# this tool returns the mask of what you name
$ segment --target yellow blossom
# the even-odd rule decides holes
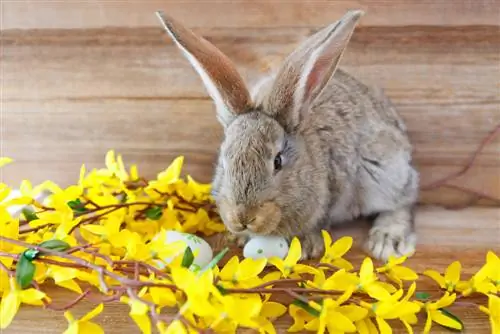
[[[492,294],[488,294],[488,309],[484,306],[479,306],[480,310],[489,316],[490,326],[491,326],[492,334],[500,334],[500,297],[496,295]]]
[[[136,298],[131,298],[124,296],[120,297],[120,302],[128,304],[130,308],[129,315],[132,318],[143,334],[147,334],[151,333],[151,323],[149,315],[148,316],[149,310],[149,306],[142,301]],[[140,298],[143,297],[147,290],[148,289],[144,288],[136,296]]]
[[[426,270],[423,274],[431,278],[438,283],[440,287],[448,292],[453,292],[460,280],[461,265],[459,261],[455,261],[449,265],[446,270],[444,276],[435,270]]]
[[[264,333],[275,334],[276,331],[272,322],[286,313],[287,309],[285,306],[279,303],[265,300],[261,308],[259,316],[257,317],[257,321],[260,327],[259,333]]]
[[[356,332],[356,327],[353,322],[361,320],[368,314],[367,310],[359,306],[353,304],[343,305],[350,297],[354,290],[351,288],[343,293],[337,300],[330,298],[324,299],[322,306],[315,302],[310,303],[312,307],[320,311],[320,315],[306,324],[305,328],[309,330],[317,330],[317,334],[324,333],[327,328],[329,333],[333,333]]]
[[[385,265],[375,270],[380,273],[384,273],[389,279],[396,283],[401,287],[403,283],[401,281],[414,281],[418,279],[418,274],[410,268],[400,265],[406,261],[407,257],[403,256],[399,258],[397,258],[390,256],[388,261]]]
[[[376,325],[375,324],[369,316],[366,317],[356,322],[355,323],[356,328],[359,334],[379,334],[379,330],[378,330]],[[382,326],[379,325],[379,329],[381,327],[385,329],[385,328],[382,323]]]
[[[465,281],[460,281],[457,285],[456,290],[462,293],[462,295],[467,296],[475,292],[481,293],[486,295],[490,293],[497,293],[497,286],[492,282],[496,282],[500,287],[500,261],[496,255],[493,252],[489,251],[486,258],[486,262],[469,280]]]
[[[322,232],[324,243],[325,251],[323,256],[320,260],[321,263],[327,263],[339,268],[342,268],[348,271],[353,269],[353,265],[348,261],[342,258],[349,250],[352,246],[353,241],[352,237],[345,236],[337,240],[333,243],[330,235],[327,231],[323,230],[320,232]]]
[[[43,300],[47,296],[42,292],[33,288],[21,290],[14,277],[9,277],[10,289],[4,291],[2,297],[0,305],[0,329],[6,329],[15,317],[21,305],[24,304],[39,306],[43,305]]]
[[[212,315],[216,312],[213,305],[209,301],[209,297],[211,293],[217,293],[218,291],[213,284],[213,280],[214,276],[212,271],[208,270],[197,274],[184,267],[172,267],[171,270],[172,277],[174,284],[184,291],[188,298],[187,302],[190,310],[200,316],[208,316]]]
[[[385,321],[392,319],[399,319],[407,329],[409,333],[413,333],[410,324],[415,324],[417,321],[416,315],[422,307],[417,303],[409,301],[410,297],[414,294],[416,287],[415,281],[413,282],[408,290],[407,295],[400,299],[403,295],[404,291],[401,289],[392,294],[390,298],[373,303],[368,303],[361,300],[360,305],[368,309],[375,319],[381,333],[391,333],[390,325]],[[358,324],[362,327],[367,327],[367,323],[363,322]]]
[[[266,266],[267,260],[263,258],[255,260],[250,258],[247,258],[240,262],[238,256],[233,256],[220,271],[218,275],[221,281],[220,284],[224,287],[243,287],[247,288],[261,284],[262,280],[258,276]]]
[[[258,320],[258,317],[261,311],[263,304],[260,295],[238,295],[230,294],[222,296],[220,293],[215,293],[217,300],[217,308],[218,317],[212,325],[212,327],[218,328],[216,326],[220,321],[225,320],[237,326],[241,326],[256,329],[260,327]]]
[[[357,290],[366,292],[370,297],[380,300],[390,299],[391,297],[390,293],[395,290],[393,286],[384,283],[379,281],[375,273],[372,260],[367,256],[363,261],[361,267],[359,271],[359,278],[357,281]]]
[[[345,269],[340,269],[326,279],[325,271],[319,270],[315,273],[313,281],[308,281],[306,282],[308,286],[318,289],[340,291],[345,291],[354,286],[357,286],[359,283],[359,279],[355,273],[350,272],[346,272]]]
[[[19,219],[13,219],[4,207],[0,205],[0,236],[12,239],[18,239],[19,235]],[[16,246],[6,242],[0,240],[0,250],[8,252],[16,248]]]
[[[456,293],[450,294],[447,290],[444,295],[437,301],[433,302],[429,301],[424,304],[420,302],[414,302],[426,309],[427,318],[424,329],[424,334],[429,334],[433,321],[443,326],[459,330],[463,328],[462,324],[453,318],[446,315],[446,313],[442,311],[442,309],[454,303],[456,297]]]
[[[309,273],[314,274],[318,271],[316,269],[306,265],[302,264],[298,264],[302,254],[301,244],[297,237],[294,237],[291,242],[289,250],[287,255],[284,260],[277,257],[272,257],[267,261],[276,267],[282,274],[285,278],[289,277],[294,278],[298,277],[298,274],[305,273]]]
[[[290,316],[291,316],[293,320],[293,324],[288,328],[288,332],[296,332],[304,330],[307,323],[311,321],[316,318],[312,314],[300,307],[295,305],[296,304],[290,304],[288,308],[288,312]]]
[[[0,168],[6,166],[8,164],[12,163],[13,161],[13,159],[8,157],[0,157]]]
[[[52,265],[48,267],[45,273],[45,277],[51,277],[56,285],[60,286],[80,294],[83,293],[81,289],[74,279],[78,278],[78,270],[74,268],[63,267],[59,266]]]
[[[62,333],[65,334],[105,334],[101,326],[91,321],[90,320],[97,316],[103,311],[104,306],[101,302],[98,306],[93,309],[88,313],[81,318],[77,320],[75,319],[70,311],[67,311],[63,314],[68,322],[68,328]]]

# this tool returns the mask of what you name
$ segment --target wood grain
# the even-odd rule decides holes
[[[416,225],[419,236],[419,244],[416,253],[406,264],[420,273],[429,267],[443,272],[452,261],[459,260],[462,264],[464,278],[476,272],[484,262],[487,250],[492,250],[498,254],[500,250],[500,208],[471,208],[460,211],[449,211],[434,207],[421,207],[417,213]],[[42,333],[50,334],[60,333],[67,327],[62,312],[49,311],[24,305],[12,324],[3,334],[18,333],[28,334]],[[117,303],[107,305],[102,314],[94,319],[104,327],[106,333],[140,333],[128,316],[128,306]],[[464,321],[465,333],[484,334],[490,333],[489,324],[486,316],[474,307],[453,307],[452,311]],[[339,227],[331,233],[337,238],[343,235],[351,235],[355,240],[352,251],[346,257],[355,264],[360,264],[364,256],[360,246],[366,234],[368,225],[362,221],[357,224]],[[75,298],[76,294],[54,287],[49,287],[47,291],[58,305],[64,305],[71,298]],[[439,294],[434,284],[424,277],[418,281],[419,291],[427,291],[434,295]],[[77,305],[74,311],[75,316],[81,316],[97,304],[93,301],[85,301]],[[277,322],[276,329],[278,333],[284,333],[291,324],[290,318],[284,317]],[[214,237],[211,242],[215,249],[220,249],[222,245],[220,238]],[[431,333],[449,333],[449,331],[438,326],[433,326]],[[241,255],[241,249],[234,248],[226,255],[225,260],[236,254]],[[391,322],[395,327],[394,333],[407,333],[397,322]],[[415,333],[421,333],[422,325],[416,326]],[[473,300],[484,304],[484,299],[478,298]],[[418,321],[424,325],[425,316]],[[251,331],[240,331],[245,333]]]
[[[197,75],[160,28],[110,28],[77,30],[8,30],[3,33],[2,68],[3,72],[2,125],[2,155],[12,156],[17,162],[15,166],[3,170],[2,180],[17,185],[24,177],[38,183],[48,178],[63,185],[76,181],[80,164],[85,163],[90,167],[102,166],[104,155],[109,148],[124,154],[127,163],[139,163],[140,170],[149,178],[164,169],[175,156],[182,154],[187,158],[186,171],[205,182],[210,181],[218,145],[222,139],[221,129],[215,118],[213,105]],[[494,27],[481,26],[464,28],[410,27],[362,27],[357,30],[342,62],[342,66],[365,82],[382,87],[393,100],[407,122],[411,138],[415,145],[415,160],[424,185],[459,169],[489,132],[500,123],[500,36]],[[212,28],[198,30],[231,57],[250,84],[276,66],[298,42],[313,32],[316,28],[244,28],[238,29]],[[493,196],[500,196],[500,138],[487,147],[472,170],[456,182]],[[437,204],[464,204],[470,199],[455,190],[445,189],[422,193],[421,202]]]
[[[360,25],[381,26],[436,25],[444,26],[499,25],[499,10],[500,2],[496,0],[441,0],[437,1],[427,0],[364,0],[358,1],[346,0],[326,1],[274,0],[270,1],[258,0],[219,0],[215,1],[139,0],[118,1],[108,0],[81,1],[77,0],[56,1],[38,0],[25,1],[12,0],[2,0],[4,29],[49,29],[100,28],[112,26],[145,27],[157,26],[157,20],[153,13],[157,10],[165,11],[194,27],[229,27],[233,28],[252,27],[279,27],[324,25],[338,19],[346,11],[353,8],[366,10],[367,14],[361,21]]]

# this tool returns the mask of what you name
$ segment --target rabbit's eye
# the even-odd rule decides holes
[[[277,172],[278,171],[282,168],[282,160],[281,153],[278,153],[275,158],[274,161],[274,168]]]

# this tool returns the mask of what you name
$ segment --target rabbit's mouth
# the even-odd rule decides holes
[[[237,206],[236,208],[228,210],[221,210],[224,222],[229,231],[234,234],[247,235],[267,235],[273,233],[281,220],[281,211],[275,202],[268,201],[263,203],[253,210],[242,206]]]

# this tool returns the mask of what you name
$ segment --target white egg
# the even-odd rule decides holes
[[[195,256],[193,264],[200,267],[204,267],[211,261],[213,257],[213,253],[212,249],[208,243],[203,239],[193,234],[185,233],[170,230],[161,232],[152,239],[155,240],[158,238],[162,238],[167,244],[180,240],[186,242],[186,248],[183,249],[178,253],[172,257],[161,259],[167,263],[169,263],[177,256],[183,253],[187,247],[190,247],[193,253],[199,252]]]
[[[243,256],[246,258],[250,258],[254,259],[276,257],[283,259],[285,258],[288,252],[289,248],[288,244],[285,238],[276,236],[257,236],[251,238],[245,245],[243,251]]]
[[[27,208],[32,210],[36,210],[33,205],[20,204],[18,205],[12,205],[7,208],[7,210],[11,216],[11,217],[15,219],[20,218],[22,213],[23,209]],[[6,202],[11,200],[16,199],[23,197],[22,192],[18,189],[11,189],[9,195],[2,201],[0,203]],[[36,201],[44,205],[47,205],[46,199],[51,193],[45,190],[37,194],[34,198]]]

